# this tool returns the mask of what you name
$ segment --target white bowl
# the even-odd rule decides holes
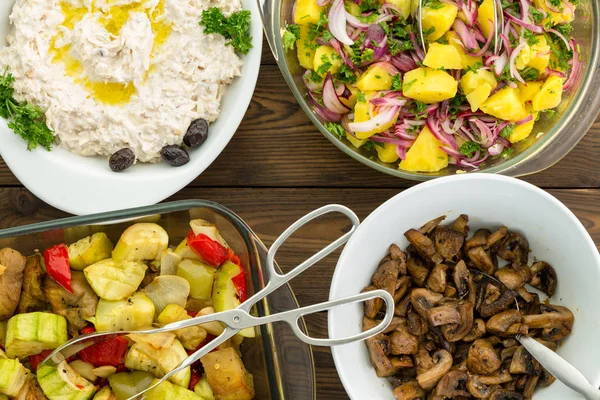
[[[243,7],[252,12],[251,29],[253,48],[244,58],[242,77],[238,78],[227,88],[222,100],[220,117],[211,125],[209,139],[199,148],[190,152],[191,160],[187,165],[175,168],[164,163],[137,165],[123,173],[114,173],[108,167],[108,160],[103,157],[82,157],[56,146],[51,152],[41,149],[27,152],[27,143],[9,129],[5,120],[0,117],[0,154],[16,177],[34,194],[48,204],[67,212],[79,215],[130,208],[154,204],[170,196],[187,185],[207,168],[223,150],[235,133],[250,103],[258,76],[262,51],[262,25],[256,0],[242,0]],[[10,31],[9,15],[15,0],[1,0],[0,5],[0,38],[4,38]],[[5,46],[4,40],[0,40],[0,46]]]
[[[556,270],[558,277],[558,288],[551,302],[569,307],[576,317],[573,332],[558,349],[558,353],[582,372],[597,388],[600,384],[600,348],[597,344],[600,331],[600,257],[594,243],[583,226],[571,211],[557,199],[542,190],[522,181],[497,175],[476,174],[468,176],[456,176],[439,179],[418,185],[397,195],[376,209],[361,225],[346,246],[336,267],[329,298],[334,299],[359,293],[369,283],[372,274],[392,242],[404,249],[408,244],[402,233],[411,228],[417,228],[433,218],[445,214],[449,222],[462,213],[469,215],[471,232],[484,227],[497,227],[503,224],[526,235],[533,255],[550,263]],[[391,386],[386,379],[378,378],[370,363],[365,343],[357,343],[332,348],[336,367],[345,388],[351,398],[357,400],[376,400],[394,399]],[[328,323],[330,338],[361,332],[362,305],[331,310]],[[555,400],[584,399],[558,381],[549,387],[537,390],[534,399]]]

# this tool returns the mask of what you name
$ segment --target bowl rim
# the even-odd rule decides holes
[[[522,152],[498,164],[479,171],[465,171],[469,174],[484,172],[517,176],[529,175],[551,167],[568,154],[586,134],[600,113],[600,91],[594,91],[594,84],[600,84],[600,34],[598,28],[600,24],[600,3],[594,0],[590,0],[592,15],[591,22],[592,39],[590,57],[586,72],[573,99],[559,120],[530,146]],[[405,179],[417,181],[426,181],[451,175],[440,176],[429,173],[408,172],[377,161],[365,155],[329,131],[308,103],[296,84],[287,61],[287,53],[284,49],[281,34],[281,0],[266,3],[278,3],[280,7],[272,5],[266,13],[272,20],[267,20],[263,17],[268,40],[278,65],[295,98],[305,113],[321,133],[340,150],[354,159],[369,167],[386,174]],[[576,132],[570,132],[567,139],[565,133],[560,131],[571,127],[577,112],[583,115],[575,128]],[[540,156],[546,149],[554,159],[541,161]],[[554,148],[555,142],[560,142],[561,148]]]
[[[515,178],[499,175],[481,173],[473,175],[455,175],[425,182],[404,190],[395,195],[379,206],[366,217],[345,246],[337,262],[332,279],[329,295],[329,300],[334,300],[342,285],[341,277],[343,273],[339,265],[346,264],[350,253],[348,249],[361,244],[356,242],[359,232],[370,225],[372,221],[376,221],[390,212],[391,208],[405,197],[426,193],[431,187],[443,185],[451,185],[456,182],[469,181],[472,188],[479,182],[494,182],[513,186],[518,190],[531,193],[539,200],[547,201],[559,212],[567,217],[579,233],[595,262],[596,266],[600,269],[600,253],[589,233],[581,222],[567,206],[551,194],[527,182]],[[343,371],[347,367],[340,359],[340,355],[344,350],[339,347],[332,347],[332,355],[336,370],[345,389],[351,398],[351,394],[348,390],[352,385]],[[328,331],[329,337],[336,337],[336,329],[332,316],[336,313],[335,309],[329,311],[328,318]],[[594,377],[593,385],[600,386],[600,373]]]
[[[56,145],[50,153],[40,148],[28,152],[26,143],[9,129],[5,119],[0,118],[0,153],[7,165],[20,182],[37,197],[55,208],[77,215],[82,215],[156,204],[182,189],[208,168],[223,151],[235,134],[251,102],[260,70],[263,41],[262,26],[257,2],[253,0],[241,0],[244,9],[251,11],[251,31],[253,48],[243,57],[242,75],[234,79],[231,85],[227,86],[221,100],[220,115],[212,125],[214,130],[202,147],[194,150],[189,164],[175,168],[164,163],[139,165],[121,173],[111,172],[104,157],[86,157],[75,154]],[[11,29],[8,18],[15,2],[8,0],[0,3],[0,26],[7,30]],[[1,38],[0,46],[5,46],[5,41]]]

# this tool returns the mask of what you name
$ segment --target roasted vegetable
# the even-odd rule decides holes
[[[194,387],[194,392],[203,400],[215,400],[214,392],[207,380],[205,374],[200,380]]]
[[[109,386],[104,386],[101,390],[97,392],[93,399],[94,400],[117,400],[117,399],[116,395],[112,392]]]
[[[159,385],[148,392],[146,399],[149,400],[203,400],[203,399],[191,391],[186,388],[181,387],[173,384],[167,381],[165,381]]]
[[[48,276],[55,280],[55,281],[69,292],[73,293],[71,285],[71,271],[69,263],[68,249],[66,245],[62,243],[49,248],[44,251],[44,263]]]
[[[175,248],[174,253],[175,253],[185,259],[189,259],[202,261],[201,257],[189,247],[187,237]]]
[[[240,357],[234,348],[227,348],[212,352],[204,356],[201,360],[206,376],[207,381],[214,392],[216,398],[224,400],[250,400],[254,398],[254,391],[253,378],[251,374],[247,372]]]
[[[213,284],[215,277],[216,269],[200,261],[185,259],[179,263],[177,270],[177,275],[183,278],[189,282],[190,288],[190,296],[195,299],[205,301],[210,301]]]
[[[112,256],[115,261],[130,260],[142,261],[147,260],[154,260],[160,258],[163,252],[168,246],[169,238],[167,232],[160,226],[154,223],[138,223],[131,226],[124,231],[112,252]]]
[[[172,345],[166,348],[157,349],[150,345],[145,343],[137,343],[132,346],[126,356],[125,361],[125,366],[131,370],[137,370],[149,372],[159,378],[163,376],[178,366],[182,361],[188,357],[187,353],[179,341],[175,339]],[[172,383],[187,388],[189,384],[191,376],[190,366],[169,378]]]
[[[0,394],[4,394],[8,396],[16,396],[19,392],[26,381],[27,373],[26,369],[17,359],[6,359],[0,358]]]
[[[160,275],[175,275],[177,271],[177,268],[182,259],[180,255],[169,249],[162,252],[160,260]]]
[[[185,328],[174,331],[183,346],[188,350],[195,350],[206,337],[207,333],[204,329],[199,326],[194,326]],[[183,307],[175,304],[169,304],[160,314],[157,319],[157,322],[162,325],[166,325],[171,323],[189,319],[191,318]]]
[[[7,321],[1,321],[0,324],[0,347],[4,348],[5,347],[5,343],[7,327]]]
[[[68,246],[68,255],[71,268],[77,270],[82,270],[91,265],[100,261],[111,257],[111,253],[113,249],[113,244],[105,233],[99,232],[84,238]]]
[[[148,388],[154,379],[155,379],[153,375],[147,372],[141,371],[134,371],[130,372],[122,372],[114,374],[108,377],[109,384],[117,400],[126,400],[131,397]]]
[[[241,304],[238,290],[234,281],[236,277],[242,273],[243,269],[238,265],[228,261],[219,268],[216,275],[213,290],[213,306],[216,312],[226,311],[235,308]],[[255,328],[247,328],[240,331],[240,335],[247,337],[255,337]]]
[[[43,266],[43,256],[39,253],[34,254],[34,255],[27,257],[27,261],[25,266],[22,292],[17,310],[18,313],[25,313],[48,310],[49,306],[43,291],[44,274],[45,274]]]
[[[65,361],[56,366],[42,365],[37,369],[37,376],[38,382],[45,395],[51,399],[78,400],[86,400],[91,398],[96,391],[96,387],[80,375]]]
[[[143,293],[154,303],[155,307],[156,315],[160,314],[168,304],[176,304],[184,307],[190,292],[190,285],[188,281],[178,276],[168,275],[155,277],[152,282],[140,292]]]
[[[145,276],[147,268],[146,264],[138,261],[126,261],[116,262],[111,259],[107,259],[95,263],[84,269],[85,276],[88,282],[98,296],[103,299],[112,301],[121,300],[133,294],[138,288]]]
[[[67,330],[67,323],[64,317],[52,313],[34,312],[36,313],[20,314],[16,315],[9,320],[7,325],[6,344],[6,352],[9,358],[23,358],[32,355],[38,354],[44,350],[54,349],[65,343],[68,339]]]
[[[150,299],[145,295],[138,292],[126,299],[118,301],[114,301],[100,300],[97,307],[95,317],[91,319],[98,331],[138,330],[151,327],[154,319],[155,309],[154,305]]]
[[[27,259],[15,250],[9,248],[5,248],[0,251],[0,265],[5,267],[4,271],[0,276],[0,321],[5,320],[11,317],[15,311],[19,303],[23,279],[23,273]]]

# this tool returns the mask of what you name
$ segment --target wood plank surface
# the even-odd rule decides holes
[[[360,189],[333,189],[325,188],[303,189],[285,188],[281,189],[263,188],[187,188],[168,200],[195,199],[204,199],[216,201],[230,208],[241,216],[268,245],[288,226],[307,212],[329,203],[341,203],[353,209],[362,220],[379,205],[400,191],[393,188],[364,190]],[[0,228],[12,227],[61,217],[65,214],[46,205],[31,195],[27,190],[18,188],[2,188],[0,192]],[[284,270],[296,265],[334,239],[347,222],[335,218],[315,222],[299,232],[280,251],[278,259]],[[596,243],[600,245],[600,190],[582,189],[555,189],[549,191],[569,207],[583,223]],[[307,305],[327,300],[330,282],[339,252],[336,252],[305,274],[298,277],[293,281],[292,286],[301,305]],[[324,348],[313,348],[317,370],[317,398],[330,400],[347,399],[335,369],[329,350]],[[307,320],[311,335],[319,337],[327,334],[326,315],[318,315]]]

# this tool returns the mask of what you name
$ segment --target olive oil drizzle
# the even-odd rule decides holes
[[[166,42],[170,35],[173,26],[164,20],[164,0],[160,0],[155,8],[144,8],[144,0],[142,2],[123,6],[111,6],[105,11],[95,7],[93,2],[91,8],[83,7],[74,7],[67,2],[61,2],[61,10],[65,18],[62,24],[66,29],[70,30],[89,13],[102,12],[102,16],[99,20],[108,32],[116,36],[127,22],[131,12],[144,12],[150,21],[152,29],[155,35],[151,57],[155,55]],[[126,104],[137,91],[133,83],[129,82],[125,84],[117,83],[92,81],[84,76],[84,65],[71,54],[71,45],[57,47],[58,40],[63,36],[60,31],[52,39],[50,46],[50,53],[52,54],[54,63],[62,63],[66,74],[74,79],[76,83],[81,85],[99,102],[112,105]]]

